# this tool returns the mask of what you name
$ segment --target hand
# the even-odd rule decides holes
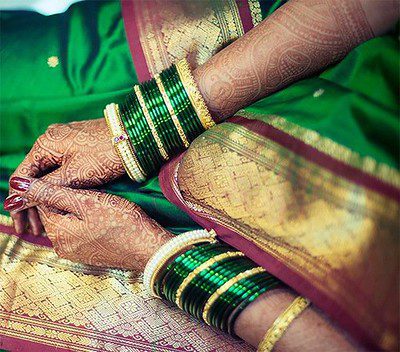
[[[57,185],[68,186],[73,188],[92,187],[106,183],[124,174],[125,170],[112,144],[106,123],[104,119],[99,119],[65,124],[56,124],[49,126],[46,132],[39,137],[26,157],[13,174],[10,181],[11,188],[23,191],[27,188],[23,178],[27,176],[43,179]],[[12,195],[5,201],[5,209],[11,211],[11,215],[14,220],[15,228],[18,233],[23,233],[28,220],[34,235],[40,235],[42,229],[36,209],[27,209],[31,204],[21,202],[17,195]],[[21,179],[15,177],[23,177]]]
[[[128,269],[143,270],[147,262],[155,251],[173,236],[148,216],[135,204],[117,196],[92,190],[78,190],[51,184],[39,179],[29,179],[29,184],[26,192],[17,192],[26,202],[37,204],[41,220],[57,254],[63,258],[92,265],[123,268]]]

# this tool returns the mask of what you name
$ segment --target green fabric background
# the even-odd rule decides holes
[[[138,82],[126,40],[119,2],[88,1],[75,4],[66,13],[47,17],[31,12],[2,12],[0,16],[1,25],[0,106],[0,201],[7,196],[9,176],[21,161],[39,135],[51,124],[101,117],[103,108],[109,102],[121,102],[133,84]],[[399,42],[395,32],[383,37],[374,39],[356,48],[339,64],[314,77],[299,82],[252,105],[247,110],[264,114],[276,114],[302,126],[316,131],[348,147],[364,156],[368,155],[379,161],[398,168],[399,164],[398,78],[399,74],[398,50]],[[136,185],[125,177],[105,187],[110,191],[137,203],[152,217],[170,230],[177,233],[198,227],[188,216],[166,200],[161,191],[156,177],[141,185]],[[52,68],[48,66],[47,59],[52,56],[59,56],[59,66]],[[312,95],[320,88],[325,92],[317,98]],[[0,212],[5,213],[1,205]]]

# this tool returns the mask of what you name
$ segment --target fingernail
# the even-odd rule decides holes
[[[4,203],[4,209],[7,211],[14,211],[19,209],[23,207],[25,202],[24,198],[18,195],[12,195],[8,197],[7,197]]]
[[[11,188],[18,191],[23,192],[27,191],[29,188],[31,181],[28,179],[21,177],[17,177],[17,176],[11,178],[9,183]]]

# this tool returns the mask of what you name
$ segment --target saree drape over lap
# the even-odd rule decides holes
[[[351,52],[343,62],[315,77],[300,82],[256,103],[199,137],[187,152],[165,166],[159,177],[137,186],[125,178],[104,188],[136,202],[152,217],[173,232],[178,233],[201,226],[215,229],[223,240],[238,248],[294,289],[306,296],[351,334],[369,347],[389,349],[398,344],[398,235],[399,191],[398,154],[399,146],[397,62],[398,38],[393,34],[366,42]],[[74,5],[65,14],[47,17],[31,13],[2,13],[2,55],[0,92],[1,134],[0,142],[1,198],[7,195],[9,177],[37,138],[49,124],[100,117],[105,103],[121,101],[134,83],[148,78],[187,54],[193,67],[202,63],[223,47],[249,30],[278,7],[284,1],[214,1],[194,2],[122,1],[122,10],[117,2],[85,2]],[[121,350],[126,351],[245,351],[250,347],[201,325],[183,313],[145,295],[142,291],[139,273],[81,265],[57,258],[46,238],[36,239],[26,234],[19,238],[13,232],[9,218],[2,215],[0,241],[0,339],[5,349],[20,346],[22,351],[45,351],[55,347],[79,351]]]

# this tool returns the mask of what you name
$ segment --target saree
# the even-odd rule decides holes
[[[392,35],[372,40],[355,49],[343,62],[315,77],[295,84],[239,112],[237,116],[200,136],[186,153],[165,166],[160,175],[141,185],[133,185],[126,177],[104,188],[137,203],[153,218],[172,232],[178,233],[201,226],[215,229],[221,239],[236,247],[294,289],[304,295],[368,347],[390,349],[397,345],[398,229],[398,142],[396,62],[397,39]],[[45,27],[41,15],[30,14],[30,31],[36,40],[42,36],[49,39],[37,42],[36,52],[27,54],[36,68],[35,87],[23,84],[32,71],[22,66],[17,76],[2,74],[10,80],[0,85],[2,122],[1,137],[1,182],[2,198],[7,194],[9,176],[37,137],[50,123],[100,117],[103,106],[110,101],[120,101],[134,83],[162,70],[175,60],[187,55],[193,66],[201,64],[224,46],[256,25],[282,2],[276,1],[210,1],[197,8],[192,3],[174,2],[122,1],[123,24],[120,18],[122,9],[114,2],[76,4],[62,17],[49,17]],[[25,346],[25,351],[55,346],[72,350],[148,350],[239,351],[250,347],[195,322],[182,313],[143,295],[139,273],[80,265],[57,258],[45,238],[38,240],[26,235],[19,238],[13,233],[9,219],[4,217],[2,231],[1,341],[4,347]],[[17,63],[23,49],[12,35],[27,26],[22,18],[7,13],[2,16],[11,32],[7,36],[10,65]]]
[[[186,2],[149,2],[117,1],[85,2],[74,4],[63,14],[45,17],[31,12],[0,12],[2,45],[0,72],[0,113],[1,117],[0,144],[0,347],[12,351],[151,351],[249,351],[251,347],[198,322],[180,311],[147,295],[143,290],[141,273],[123,270],[88,266],[58,258],[46,237],[35,238],[28,233],[19,236],[14,232],[11,220],[3,208],[3,202],[8,193],[8,179],[39,135],[52,123],[63,123],[101,117],[104,106],[111,101],[122,101],[132,85],[148,77],[150,71],[143,71],[145,61],[132,60],[130,48],[145,47],[150,30],[163,36],[162,45],[169,47],[162,55],[164,64],[192,52],[192,64],[200,64],[231,41],[242,35],[280,5],[283,1],[230,1],[199,2],[197,8]],[[104,186],[105,190],[124,197],[137,204],[149,215],[168,230],[176,234],[201,227],[184,212],[167,200],[162,194],[157,176],[138,186],[125,177]],[[179,37],[179,43],[188,45],[179,48],[170,39]],[[133,47],[126,37],[139,41]],[[155,15],[155,8],[162,18],[148,18]],[[143,58],[142,50],[133,51]],[[173,15],[179,15],[179,21],[173,19]],[[186,24],[182,33],[182,22]],[[182,37],[186,33],[192,37]]]

